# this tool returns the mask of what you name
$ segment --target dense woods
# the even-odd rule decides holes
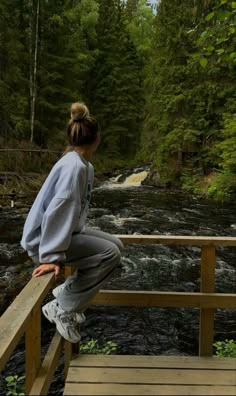
[[[122,163],[138,163],[152,160],[153,168],[159,171],[162,185],[182,187],[190,191],[208,193],[221,200],[234,198],[236,190],[236,72],[236,2],[231,0],[159,0],[154,11],[145,0],[10,0],[1,0],[0,7],[0,139],[1,147],[37,147],[62,150],[65,144],[65,128],[70,103],[77,100],[84,101],[99,120],[102,128],[102,143],[98,153],[99,163],[106,167],[116,166]],[[14,170],[12,161],[10,169],[5,169],[9,165],[1,157],[1,170]],[[25,161],[30,172],[30,161]]]

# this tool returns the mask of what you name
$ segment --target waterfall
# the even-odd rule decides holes
[[[124,182],[119,182],[119,180],[122,175],[122,174],[119,175],[115,177],[112,177],[109,181],[104,183],[100,188],[107,188],[111,189],[116,188],[123,188],[136,187],[140,186],[142,181],[147,177],[148,173],[148,171],[146,170],[142,170],[141,172],[137,172],[127,176]]]
[[[135,173],[129,176],[125,179],[124,183],[121,183],[121,186],[140,186],[142,181],[147,177],[148,173],[147,171],[141,171],[143,172]]]

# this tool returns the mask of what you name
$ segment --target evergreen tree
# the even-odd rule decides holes
[[[24,21],[25,11],[25,7],[23,3],[18,0],[14,0],[10,2],[6,0],[2,0],[0,4],[0,134],[2,141],[9,141],[9,138],[24,137],[24,131],[27,126],[25,121],[28,109],[27,94],[27,81],[24,73],[25,67],[27,70],[27,62],[24,44],[24,32],[21,27]]]
[[[127,11],[128,17],[127,30],[129,33],[131,39],[135,46],[139,56],[142,59],[143,65],[149,63],[151,52],[151,43],[153,35],[153,27],[154,15],[151,8],[146,4],[146,0],[137,0],[136,3],[135,10],[132,6],[132,10],[134,10],[130,16],[129,7],[129,2],[127,2]]]
[[[126,15],[129,21],[132,20],[137,11],[139,0],[127,0],[126,5],[126,9],[125,7],[126,13]]]
[[[94,70],[94,85],[91,91],[94,99],[91,99],[92,107],[100,122],[102,129],[102,147],[108,156],[124,156],[128,154],[135,153],[139,139],[143,105],[142,88],[142,84],[140,76],[140,62],[134,47],[125,28],[125,9],[122,1],[109,0],[105,2],[100,0],[98,28],[97,31],[97,38],[99,53]]]
[[[207,175],[211,170],[219,167],[220,159],[216,144],[223,139],[222,130],[224,123],[224,113],[232,110],[234,106],[233,99],[235,88],[232,72],[226,71],[224,65],[214,64],[208,70],[200,65],[194,58],[196,51],[196,42],[191,33],[205,16],[200,13],[196,13],[196,1],[172,1],[162,0],[159,6],[159,11],[157,15],[152,57],[152,61],[149,70],[149,75],[146,80],[146,120],[144,132],[142,136],[142,146],[147,157],[151,155],[158,165],[162,175],[167,180],[173,180],[187,169],[190,175],[197,172],[201,175]],[[203,9],[208,13],[211,2],[208,2]]]

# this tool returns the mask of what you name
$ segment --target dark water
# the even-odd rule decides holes
[[[97,188],[94,192],[89,218],[89,225],[114,234],[155,234],[178,235],[236,236],[235,204],[223,205],[177,193],[171,193],[150,187],[112,188]],[[198,354],[199,309],[194,309],[146,308],[92,307],[87,311],[87,320],[81,330],[82,342],[93,338],[98,340],[100,344],[110,340],[117,342],[118,354]],[[121,265],[106,288],[111,289],[185,291],[199,291],[200,261],[200,249],[196,247],[172,247],[157,245],[128,245],[124,252]],[[0,291],[1,312],[5,309],[30,278],[33,266],[19,245],[22,228],[28,209],[3,208],[0,214],[1,241],[0,246]],[[216,270],[216,292],[236,292],[236,248],[218,248]],[[215,340],[235,338],[236,314],[234,310],[217,310],[215,317]],[[5,373],[9,374],[22,373],[24,361],[23,341],[6,368]],[[45,349],[55,329],[43,319],[43,337]],[[59,394],[62,387],[61,375],[62,363],[51,388],[51,393]]]

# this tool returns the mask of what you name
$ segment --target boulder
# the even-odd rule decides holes
[[[141,184],[144,185],[158,187],[164,187],[163,183],[161,181],[160,173],[155,169],[151,170],[147,176],[142,182]]]

